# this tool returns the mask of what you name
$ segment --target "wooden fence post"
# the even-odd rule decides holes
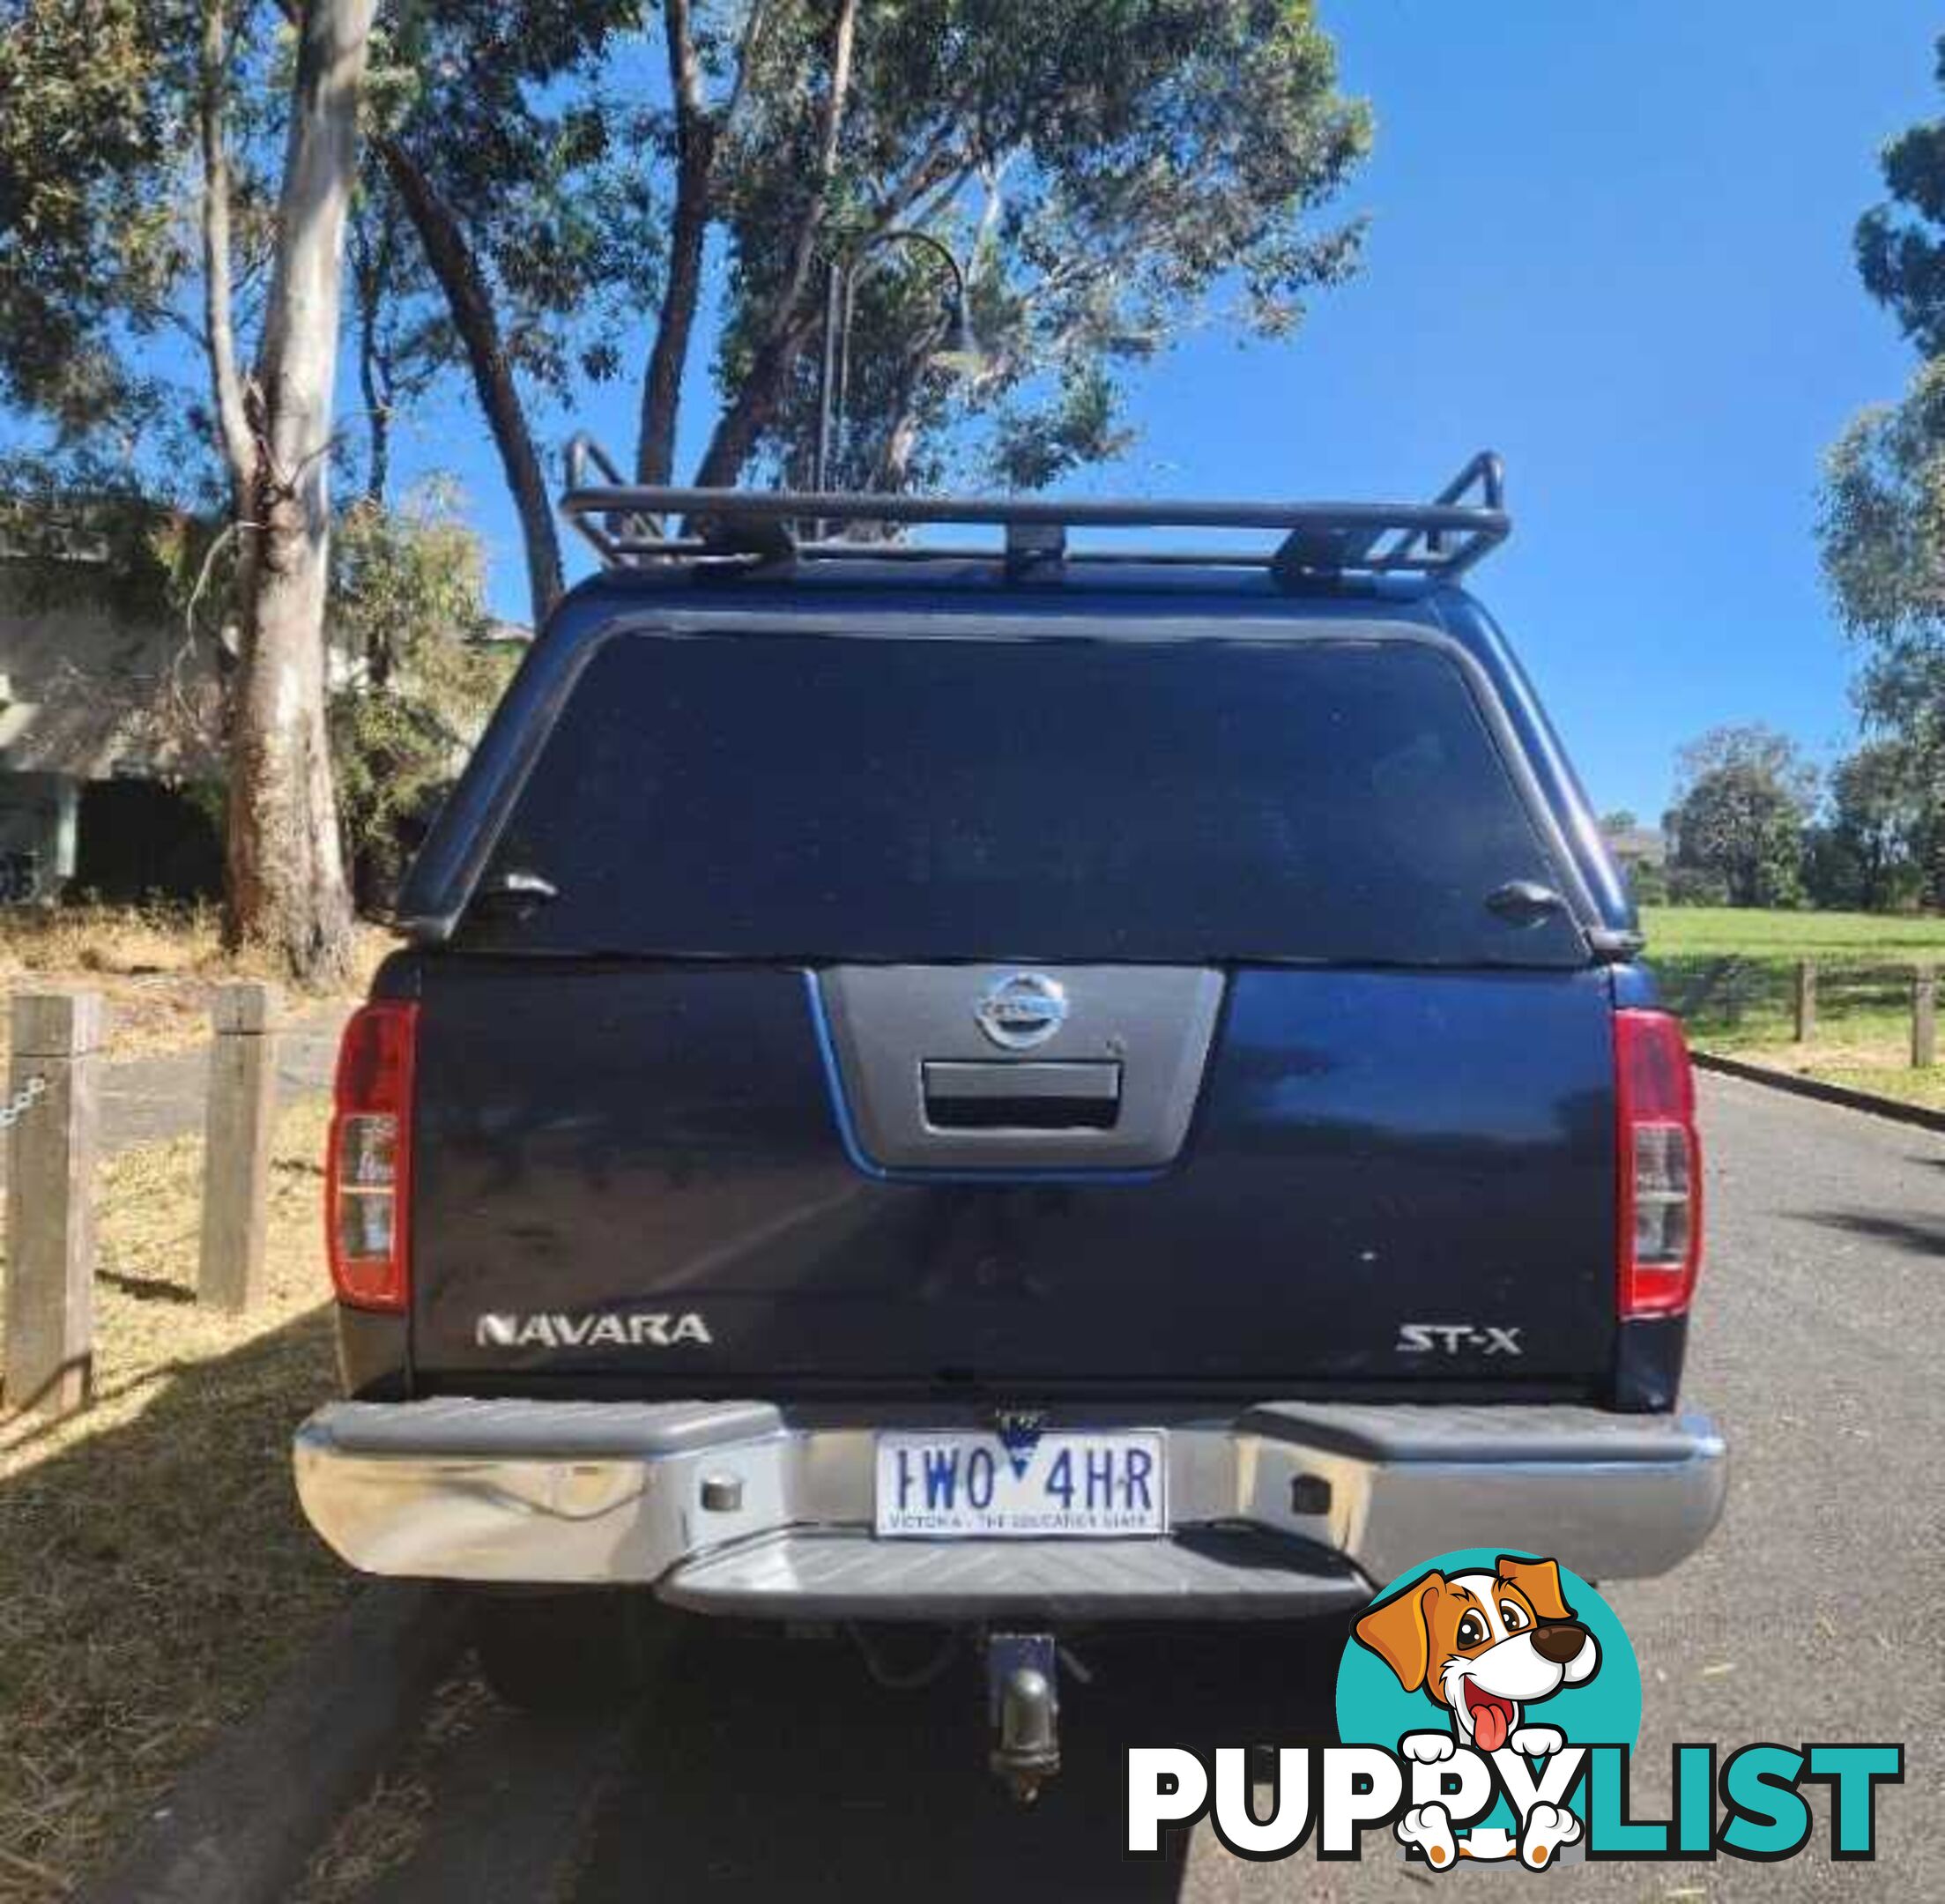
[[[1815,960],[1806,958],[1799,962],[1796,968],[1795,1004],[1795,1041],[1800,1044],[1810,1043],[1815,1038],[1817,1020],[1817,965]]]
[[[1927,965],[1918,967],[1914,972],[1912,988],[1912,1058],[1913,1067],[1932,1067],[1936,1061],[1936,969]]]
[[[278,1074],[278,1024],[281,1000],[276,986],[254,981],[221,985],[215,1000],[208,1090],[198,1297],[205,1304],[235,1313],[249,1310],[263,1301],[265,1291],[265,1231]]]
[[[94,1201],[102,1010],[99,993],[17,993],[11,1002],[7,1130],[7,1258],[4,1356],[5,1402],[9,1409],[58,1417],[85,1406],[92,1391],[93,1292],[96,1245]]]

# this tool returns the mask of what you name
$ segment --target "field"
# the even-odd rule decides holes
[[[1642,920],[1648,936],[1650,958],[1708,956],[1797,960],[1805,957],[1882,961],[1934,957],[1945,963],[1945,918],[1799,911],[1765,911],[1718,907],[1643,907]]]
[[[1921,964],[1945,966],[1945,919],[1830,912],[1655,907],[1642,910],[1649,954],[1667,1002],[1683,1015],[1693,1044],[1848,1086],[1945,1109],[1945,1067],[1915,1069],[1910,1063],[1912,973]],[[1794,1005],[1797,964],[1807,958],[1817,962],[1817,1025],[1815,1038],[1801,1045],[1795,1040]]]

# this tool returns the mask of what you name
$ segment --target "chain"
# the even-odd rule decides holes
[[[48,1086],[44,1075],[35,1075],[0,1110],[0,1130],[11,1127],[45,1095]]]

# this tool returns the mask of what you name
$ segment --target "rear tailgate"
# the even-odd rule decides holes
[[[412,1236],[414,1365],[436,1385],[601,1374],[673,1392],[842,1384],[1525,1384],[1570,1389],[1603,1380],[1614,1352],[1615,1160],[1611,997],[1567,908],[1509,919],[1485,903],[1506,881],[1571,882],[1477,670],[1422,632],[1269,643],[616,636],[590,660],[494,834],[483,888],[520,872],[559,890],[545,905],[473,905],[450,948],[415,957],[420,1016]],[[1019,981],[1059,993],[1058,1023],[994,1023],[993,997]]]
[[[848,1155],[804,977],[791,970],[674,967],[539,971],[519,962],[441,959],[425,968],[414,1215],[415,1357],[423,1371],[628,1372],[674,1386],[862,1377],[948,1380],[1143,1381],[1595,1378],[1613,1357],[1614,1233],[1610,1011],[1599,972],[1443,974],[1243,970],[1234,973],[1195,1123],[1179,1161],[1158,1173],[887,1179]],[[982,975],[955,970],[969,1008]]]

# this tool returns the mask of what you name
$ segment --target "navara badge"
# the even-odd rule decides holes
[[[1021,1051],[1037,1047],[1055,1036],[1067,1019],[1069,1008],[1064,987],[1053,978],[1036,972],[1013,972],[996,980],[982,995],[975,1013],[979,1028],[990,1041],[1005,1050]]]

